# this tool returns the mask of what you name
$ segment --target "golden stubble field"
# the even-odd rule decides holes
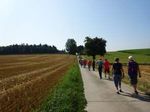
[[[0,112],[18,112],[16,111],[24,112],[28,112],[32,109],[38,107],[48,93],[51,89],[51,88],[55,86],[62,77],[64,74],[75,61],[77,59],[73,56],[65,55],[2,55],[4,56],[0,56]]]
[[[139,65],[140,70],[142,77],[140,78],[138,78],[138,83],[139,81],[138,86],[142,91],[143,91],[149,94],[150,94],[150,65]],[[127,73],[127,66],[125,66],[123,67],[126,75],[126,77],[128,77]],[[124,81],[126,82],[130,80],[127,80],[128,78]]]

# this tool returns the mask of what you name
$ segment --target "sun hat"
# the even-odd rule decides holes
[[[129,60],[133,60],[133,56],[129,56],[128,58]]]

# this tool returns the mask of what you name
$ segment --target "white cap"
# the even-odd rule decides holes
[[[129,56],[128,58],[129,60],[133,60],[133,56]]]

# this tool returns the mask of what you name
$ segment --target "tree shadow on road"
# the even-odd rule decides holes
[[[138,99],[142,101],[149,102],[150,102],[150,96],[148,95],[146,95],[142,93],[139,93],[137,96],[135,93],[131,93],[123,91],[124,92],[120,93],[120,95],[125,96],[126,96]]]

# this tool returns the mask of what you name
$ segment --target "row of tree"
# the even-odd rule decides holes
[[[60,51],[54,46],[50,46],[46,44],[42,45],[43,44],[35,45],[22,44],[20,45],[17,44],[13,45],[0,47],[0,54],[34,54],[41,53],[39,54],[44,53],[64,53],[64,51]]]
[[[85,37],[85,42],[84,40],[85,43],[85,47],[81,45],[79,46],[77,46],[76,41],[73,39],[68,39],[66,43],[66,50],[67,50],[69,54],[73,54],[77,53],[82,54],[86,54],[93,57],[94,60],[96,55],[100,55],[103,56],[106,52],[106,40],[105,40],[102,38],[94,37],[96,38]]]

